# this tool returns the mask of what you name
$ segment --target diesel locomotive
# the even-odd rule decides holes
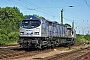
[[[41,49],[47,47],[53,47],[61,45],[66,45],[64,46],[73,45],[75,44],[76,37],[76,33],[75,29],[69,26],[67,26],[64,24],[60,24],[57,22],[50,21],[45,19],[42,19],[34,16],[30,16],[24,19],[20,22],[20,40],[19,38],[18,42],[22,48],[34,48]]]

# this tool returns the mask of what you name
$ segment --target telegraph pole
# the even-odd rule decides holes
[[[72,27],[74,30],[74,19],[72,23]]]
[[[61,24],[63,24],[63,8],[61,11]],[[71,7],[75,7],[73,6],[68,6]]]
[[[61,11],[61,24],[63,24],[63,8]]]

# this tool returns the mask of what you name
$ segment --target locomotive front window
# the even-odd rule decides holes
[[[21,27],[30,29],[33,28],[38,27],[40,25],[40,21],[36,20],[23,20],[21,26]]]
[[[39,21],[31,21],[31,27],[38,27],[39,25]]]
[[[21,27],[26,28],[28,27],[30,21],[22,21],[22,23],[20,25]]]

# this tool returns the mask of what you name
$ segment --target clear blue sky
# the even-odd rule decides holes
[[[90,35],[90,25],[89,27],[90,23],[90,0],[1,0],[0,3],[0,7],[4,7],[8,6],[9,7],[14,7],[12,6],[18,7],[21,12],[25,15],[31,14],[35,14],[45,17],[45,18],[50,20],[51,21],[56,21],[60,23],[60,17],[61,19],[60,14],[61,9],[64,9],[63,16],[64,14],[64,23],[68,23],[71,24],[74,19],[75,24],[75,28],[77,32],[77,33],[84,34],[89,33]],[[72,8],[68,7],[71,5],[75,7]]]

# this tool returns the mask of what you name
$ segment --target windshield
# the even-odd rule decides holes
[[[23,20],[21,24],[20,25],[21,27],[29,29],[34,28],[40,26],[40,21],[36,20]]]

